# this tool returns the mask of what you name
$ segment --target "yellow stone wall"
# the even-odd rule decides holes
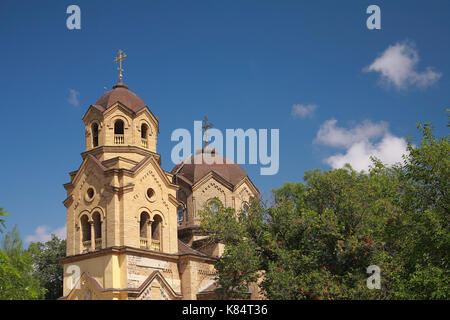
[[[258,194],[249,181],[245,181],[241,184],[232,189],[228,187],[222,182],[212,176],[210,178],[200,182],[192,188],[192,192],[185,188],[181,188],[181,192],[178,192],[178,199],[182,202],[186,204],[188,215],[188,219],[183,221],[181,225],[200,225],[200,217],[199,213],[209,201],[214,198],[218,198],[225,207],[230,207],[235,209],[237,214],[239,214],[244,203],[249,203],[251,197],[256,197]]]
[[[95,156],[107,170],[106,172],[87,154],[77,173],[71,177],[71,183],[66,186],[68,199],[64,202],[67,207],[67,257],[91,253],[75,262],[65,263],[65,279],[69,276],[66,271],[69,266],[77,266],[82,274],[87,272],[104,288],[128,288],[131,269],[137,271],[142,275],[148,274],[149,268],[132,267],[129,256],[112,254],[96,256],[92,247],[83,246],[81,217],[85,215],[92,223],[94,213],[98,212],[101,217],[101,245],[98,249],[124,246],[141,248],[140,225],[140,213],[145,210],[152,220],[157,214],[162,218],[160,252],[178,254],[177,220],[176,213],[176,192],[178,187],[171,183],[171,175],[162,170],[158,162],[159,156],[151,154],[156,151],[158,125],[153,116],[147,109],[135,115],[118,103],[102,114],[91,107],[84,118],[86,137],[86,149],[89,153],[93,149],[91,128],[94,122],[99,123],[99,148],[110,145],[109,152],[93,152]],[[114,122],[117,118],[125,122],[124,133],[125,144],[121,145],[114,144]],[[180,290],[180,282],[176,262],[166,268],[164,275]],[[141,126],[142,122],[148,125],[148,143],[146,149],[141,143]],[[138,169],[133,171],[134,167],[148,155],[150,155]],[[154,189],[154,196],[148,198],[147,193],[148,188]],[[129,151],[129,145],[141,148],[135,152]],[[90,199],[88,191],[91,187],[94,191],[94,196]],[[69,289],[65,282],[64,295],[68,295]]]
[[[96,122],[99,126],[99,135],[98,133],[99,146],[112,146],[116,145],[114,141],[114,122],[119,119],[124,122],[124,145],[130,145],[142,147],[156,153],[158,126],[157,121],[147,108],[143,109],[136,114],[134,114],[127,108],[118,102],[102,113],[98,109],[92,108],[88,111],[84,118],[85,128],[85,136],[86,150],[90,150],[93,148],[92,129],[92,125]],[[141,126],[144,122],[148,126],[147,137],[147,146],[143,145],[141,135]]]
[[[140,215],[142,211],[148,212],[151,218],[158,214],[162,219],[162,229],[161,250],[170,253],[177,253],[177,238],[176,205],[169,200],[169,195],[176,199],[177,187],[171,184],[171,177],[164,173],[155,159],[150,159],[134,173],[117,171],[106,173],[93,161],[85,156],[85,161],[74,178],[68,194],[73,200],[67,209],[67,254],[71,255],[83,253],[85,249],[82,244],[81,217],[86,214],[91,222],[94,211],[101,213],[102,221],[102,247],[123,246],[140,247]],[[156,136],[158,131],[157,124],[147,109],[134,116],[129,110],[117,103],[102,114],[95,109],[91,109],[84,118],[86,129],[86,147],[88,151],[92,146],[92,135],[91,131],[92,123],[97,122],[99,126],[99,147],[106,145],[114,146],[119,149],[129,144],[141,148],[141,124],[145,122],[148,126],[149,145],[146,149],[156,153]],[[136,152],[112,152],[106,153],[94,154],[109,169],[125,169],[130,170],[144,159],[144,155]],[[124,146],[114,144],[114,122],[118,119],[124,120],[124,128],[125,142]],[[94,196],[91,200],[86,196],[88,188],[92,188],[96,191]],[[149,199],[146,192],[149,187],[155,191],[155,196]]]
[[[174,290],[181,293],[181,284],[179,274],[178,266],[176,261],[172,261],[159,257],[145,257],[141,255],[131,255],[127,255],[127,288],[139,288],[145,280],[155,271],[161,272],[166,280],[173,289]]]
[[[182,291],[184,300],[197,300],[197,293],[212,284],[216,275],[216,272],[212,263],[205,263],[200,260],[192,259],[181,259],[180,265],[181,281]]]
[[[103,255],[98,257],[89,257],[89,259],[85,259],[64,264],[64,274],[63,295],[65,296],[69,294],[72,288],[76,288],[77,285],[81,287],[81,284],[72,282],[71,286],[68,282],[71,278],[76,279],[77,276],[82,276],[86,271],[104,288],[121,288],[126,281],[121,275],[120,269],[123,265],[120,260],[118,255]],[[77,275],[73,273],[75,269],[74,267],[78,268],[76,272],[80,274]]]

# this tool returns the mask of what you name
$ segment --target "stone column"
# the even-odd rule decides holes
[[[192,209],[193,207],[191,216],[192,218],[192,222],[195,223],[196,221],[196,215],[197,217],[196,208],[196,200],[194,196],[192,196]]]
[[[103,226],[103,222],[100,218],[99,222],[100,224],[99,229],[100,227],[100,234],[101,238],[100,247],[99,249],[103,248],[103,241],[104,235],[102,230]],[[94,237],[95,239],[95,236]]]
[[[147,240],[147,249],[151,249],[152,247],[152,224],[153,220],[149,219],[148,221],[147,232],[147,236],[146,234]]]
[[[102,241],[102,248],[106,248],[107,245],[106,240],[106,221],[102,220],[101,220]]]
[[[91,251],[95,251],[95,234],[94,223],[93,221],[89,221],[90,225],[91,233]]]

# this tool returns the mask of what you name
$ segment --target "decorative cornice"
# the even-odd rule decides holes
[[[93,104],[95,105],[90,105],[88,109],[86,111],[82,118],[83,121],[86,125],[86,119],[89,113],[93,110],[97,112],[101,115],[103,115],[103,112],[106,110],[101,106],[97,105]],[[101,110],[102,109],[104,110]]]
[[[128,192],[130,192],[134,190],[134,184],[129,184],[125,186],[121,187],[111,186],[113,185],[107,184],[105,186],[106,191],[107,190],[108,190],[113,193],[117,194],[122,195]]]
[[[181,299],[183,295],[179,292],[174,291],[172,287],[167,281],[163,275],[158,270],[154,270],[148,277],[138,288],[127,288],[128,294],[130,296],[135,297],[139,297],[147,288],[153,281],[156,277],[157,278],[161,281],[164,286],[168,288],[171,295],[176,299]]]
[[[109,166],[117,163],[120,161],[121,161],[134,165],[135,165],[139,162],[120,156],[116,156],[118,157],[111,158],[107,160],[102,161],[102,164],[107,167],[109,167]]]
[[[145,257],[153,257],[153,258],[169,260],[173,262],[177,262],[181,259],[185,260],[190,259],[200,260],[206,262],[214,263],[217,259],[213,257],[191,254],[173,254],[150,250],[151,249],[135,248],[127,246],[114,246],[112,247],[104,248],[97,251],[74,255],[66,257],[60,260],[60,264],[65,264],[84,260],[107,255],[111,255],[131,254],[140,256]]]
[[[225,187],[231,191],[233,191],[233,186],[230,182],[226,181],[223,177],[214,171],[213,170],[204,176],[197,182],[192,186],[192,191],[194,191],[198,189],[209,180],[212,178]]]
[[[116,146],[101,146],[81,153],[82,158],[84,159],[87,155],[91,154],[95,156],[95,155],[105,153],[136,153],[145,156],[151,155],[156,159],[160,166],[161,164],[161,158],[160,154],[156,153],[144,148],[136,146],[114,145]]]
[[[235,185],[233,191],[235,191],[243,184],[247,182],[247,183],[252,190],[253,193],[257,196],[261,195],[260,194],[259,190],[256,186],[251,180],[248,176],[245,176],[240,182]]]
[[[177,200],[176,197],[171,194],[169,194],[168,199],[169,197],[169,201],[177,207],[181,205],[183,205],[183,203]]]
[[[66,198],[63,202],[64,206],[67,208],[73,203],[74,199],[73,200],[73,195],[70,195],[70,196]]]

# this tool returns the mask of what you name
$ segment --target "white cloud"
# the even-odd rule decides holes
[[[309,104],[311,105],[294,104],[292,107],[292,116],[295,118],[304,118],[308,116],[312,116],[313,112],[317,109],[317,105]]]
[[[337,120],[331,119],[324,122],[321,126],[316,137],[315,142],[334,147],[348,147],[359,141],[373,139],[380,137],[388,132],[388,125],[386,122],[382,121],[378,123],[373,123],[367,120],[349,130],[342,128],[336,127]]]
[[[47,226],[46,225],[42,225],[37,227],[34,234],[26,236],[25,238],[25,242],[29,243],[30,242],[45,242],[51,240],[51,235],[54,234],[59,238],[61,239],[65,239],[66,237],[66,226],[65,226],[52,230]]]
[[[419,72],[415,70],[419,60],[419,56],[413,45],[406,42],[389,46],[378,58],[374,60],[370,66],[367,67],[362,71],[369,72],[373,71],[381,73],[381,82],[394,85],[398,89],[404,89],[409,86],[414,85],[423,88],[430,86],[440,78],[442,74],[438,72],[433,71],[431,67],[427,67],[425,71]]]
[[[338,153],[325,159],[324,162],[334,168],[341,168],[348,162],[355,170],[359,171],[363,170],[367,171],[371,165],[370,156],[373,156],[381,160],[384,164],[391,165],[402,161],[402,155],[407,153],[407,141],[403,138],[397,137],[390,133],[387,123],[382,121],[377,123],[373,123],[367,120],[350,129],[341,128],[336,126],[338,120],[332,119],[325,122],[320,128],[314,142],[325,145],[345,149],[345,153]]]
[[[73,89],[69,89],[70,93],[67,101],[72,105],[76,107],[80,106],[79,105],[79,99],[78,101],[79,92]]]

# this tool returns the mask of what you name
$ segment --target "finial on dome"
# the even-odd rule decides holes
[[[205,116],[203,120],[203,124],[201,128],[201,129],[205,131],[205,147],[207,146],[209,142],[208,137],[207,130],[213,127],[213,125],[210,121],[208,124],[208,118]]]
[[[123,71],[122,64],[122,60],[123,60],[128,56],[121,50],[119,50],[118,53],[118,57],[116,57],[114,61],[115,63],[119,63],[119,67],[117,69],[119,72],[119,84],[123,84],[122,79],[123,78],[122,71]]]

